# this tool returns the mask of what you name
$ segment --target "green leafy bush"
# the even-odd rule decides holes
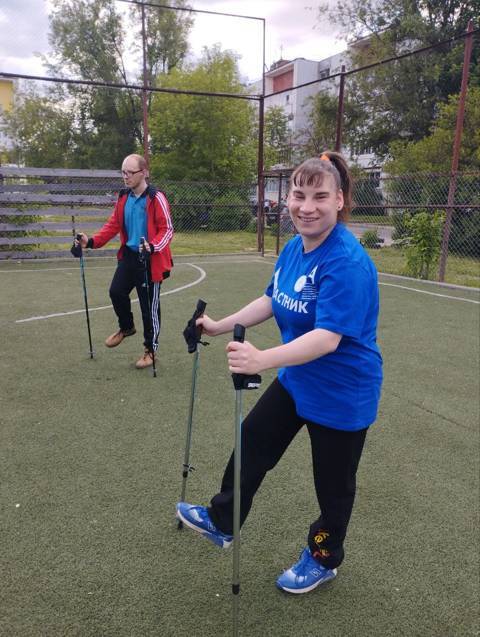
[[[391,218],[394,228],[392,235],[392,239],[397,247],[401,246],[404,239],[409,236],[409,232],[408,221],[411,217],[410,213],[400,212],[395,212]]]
[[[245,230],[249,225],[251,218],[250,209],[243,199],[236,195],[226,194],[215,199],[210,216],[209,229],[213,231],[218,231],[222,232],[236,230]]]
[[[444,222],[444,214],[439,211],[432,213],[423,211],[405,220],[409,233],[407,241],[406,257],[407,261],[405,273],[416,278],[429,279],[431,269],[437,261],[439,256],[442,237],[442,230]]]
[[[376,248],[380,245],[380,240],[376,230],[368,230],[363,233],[361,240],[362,245],[367,248]]]

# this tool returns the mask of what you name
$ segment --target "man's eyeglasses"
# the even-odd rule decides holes
[[[133,175],[143,171],[143,169],[138,169],[140,170],[132,171],[122,170],[121,172],[122,176],[126,177],[130,177],[133,176]]]

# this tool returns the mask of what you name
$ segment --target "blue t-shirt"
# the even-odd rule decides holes
[[[307,420],[337,429],[354,431],[368,427],[376,418],[382,379],[382,358],[376,342],[376,332],[379,308],[377,273],[373,262],[358,241],[343,224],[338,223],[321,245],[311,252],[304,253],[301,237],[297,235],[286,244],[277,261],[272,279],[265,293],[272,298],[273,313],[285,344],[316,328],[322,328],[342,335],[337,350],[303,365],[281,368],[278,374],[279,380],[295,401],[297,414]]]
[[[146,193],[136,197],[133,192],[130,192],[126,201],[124,211],[124,223],[128,239],[126,244],[131,250],[138,251],[141,237],[147,237]]]

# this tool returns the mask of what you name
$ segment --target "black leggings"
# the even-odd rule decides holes
[[[242,423],[241,504],[241,525],[245,520],[251,507],[254,496],[267,472],[276,465],[299,430],[306,424],[311,443],[315,489],[320,509],[320,516],[312,522],[308,536],[308,543],[314,557],[327,568],[335,568],[343,561],[344,553],[343,545],[354,502],[356,487],[356,473],[363,447],[367,430],[351,431],[338,430],[307,421],[297,415],[294,401],[276,378]],[[214,524],[226,534],[232,534],[233,522],[233,452],[224,473],[220,492],[212,498],[208,512]]]

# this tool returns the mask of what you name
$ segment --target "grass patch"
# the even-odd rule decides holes
[[[172,251],[174,255],[205,254],[232,253],[244,252],[246,253],[258,251],[257,242],[257,233],[237,231],[235,232],[215,232],[175,233],[172,243]],[[267,229],[265,233],[265,250],[270,252],[275,250],[276,246],[276,237],[271,236]],[[281,246],[290,238],[290,234],[285,238],[281,238]]]
[[[257,252],[257,234],[253,232],[240,231],[220,232],[196,231],[198,232],[176,232],[172,244],[172,251],[174,256],[183,256],[195,254],[210,254],[249,253]],[[449,283],[480,288],[480,263],[477,259],[448,255],[447,266],[445,281]],[[388,247],[384,247],[380,249],[372,249],[368,251],[380,272],[401,275],[405,274],[406,257],[403,249]],[[265,228],[265,254],[274,255],[276,251],[276,235],[272,235],[270,229]],[[42,244],[44,250],[55,250],[70,249],[66,244]],[[280,236],[280,249],[291,238],[290,234]],[[364,221],[379,223],[388,220],[380,217],[376,218],[368,217]],[[119,245],[118,240],[108,243],[107,248],[118,249]],[[438,266],[433,273],[433,280],[438,280]],[[361,218],[356,216],[354,222],[360,222]],[[25,246],[24,251],[33,251]],[[94,256],[94,251],[90,253]]]
[[[475,259],[450,255],[448,256],[445,280],[448,283],[473,287],[480,287],[480,262]],[[379,249],[372,249],[368,250],[378,270],[385,273],[401,275],[405,274],[406,259],[404,250],[391,247],[386,247]],[[433,280],[438,280],[438,265],[433,274]]]
[[[368,224],[388,226],[393,226],[393,222],[392,217],[385,216],[365,215],[351,215],[348,223]]]
[[[257,252],[257,234],[239,231],[230,232],[176,233],[172,244],[173,254],[179,256],[193,254],[211,254],[239,252]],[[480,288],[480,262],[475,259],[450,255],[447,262],[446,282],[454,284]],[[406,260],[404,250],[391,247],[385,247],[380,249],[372,249],[368,250],[379,271],[391,274],[404,275]],[[265,253],[270,254],[275,253],[276,247],[276,236],[272,236],[268,230],[265,233]],[[280,238],[280,248],[284,245],[291,235],[285,235]],[[434,280],[438,279],[438,267],[434,273]]]
[[[232,550],[223,552],[187,529],[178,532],[173,513],[181,488],[192,362],[181,333],[200,296],[208,302],[208,312],[215,318],[230,313],[259,294],[271,277],[272,263],[249,257],[190,259],[192,264],[178,262],[162,288],[162,321],[157,379],[133,366],[143,349],[138,303],[133,306],[138,332],[112,351],[102,341],[117,325],[111,309],[92,311],[109,304],[108,289],[115,266],[114,259],[93,263],[86,270],[95,358],[90,360],[84,312],[61,316],[61,312],[83,310],[83,297],[78,263],[0,263],[3,302],[0,308],[3,351],[0,363],[3,393],[0,444],[2,531],[0,535],[0,634],[10,637],[229,637],[232,624]],[[242,532],[240,616],[240,634],[244,637],[320,637],[463,637],[476,635],[478,624],[478,404],[472,397],[478,395],[478,306],[450,298],[409,292],[408,287],[382,286],[379,340],[385,360],[385,380],[378,421],[369,433],[358,476],[358,493],[346,543],[346,558],[335,581],[307,595],[288,596],[275,589],[275,578],[297,558],[319,506],[313,490],[308,434],[300,432],[276,468],[265,477]],[[235,398],[224,349],[230,335],[223,335],[202,348],[195,405],[191,461],[196,468],[188,480],[187,500],[206,504],[218,488],[233,442]],[[279,335],[273,320],[248,329],[248,340],[261,349],[279,344]],[[275,374],[264,372],[261,391],[244,393],[245,414]],[[52,319],[15,323],[18,319],[54,313]],[[452,561],[452,519],[455,523],[455,556]],[[207,272],[201,280],[195,265]]]

